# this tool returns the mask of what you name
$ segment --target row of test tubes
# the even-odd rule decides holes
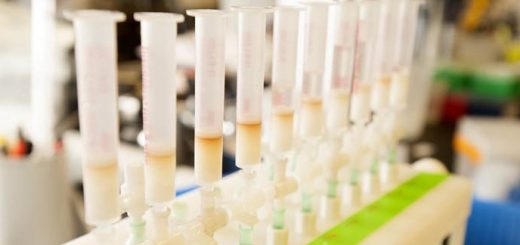
[[[86,10],[66,14],[74,22],[81,132],[84,156],[83,171],[86,221],[97,228],[99,242],[110,242],[107,237],[114,222],[119,220],[124,207],[129,216],[130,234],[126,244],[213,243],[222,241],[252,244],[256,233],[264,234],[264,242],[270,244],[306,243],[321,230],[335,224],[350,211],[364,202],[363,193],[379,194],[384,179],[393,184],[398,178],[395,149],[401,133],[398,116],[405,106],[412,58],[419,0],[364,0],[359,1],[307,1],[298,6],[256,7],[234,7],[231,12],[216,10],[188,10],[187,15],[195,17],[195,178],[200,187],[200,215],[182,225],[171,221],[171,205],[175,197],[176,135],[175,46],[178,23],[184,21],[184,16],[170,13],[136,13],[133,18],[141,22],[141,41],[145,146],[145,164],[124,164],[125,184],[119,188],[117,151],[118,147],[116,23],[126,18],[121,12]],[[238,46],[236,138],[236,161],[242,183],[231,200],[222,201],[219,186],[222,173],[226,25],[230,17],[238,19]],[[272,98],[267,152],[262,150],[262,105],[264,86],[264,50],[268,15],[273,14]],[[273,172],[266,182],[259,171],[263,159]],[[218,233],[225,229],[235,231],[239,236],[234,240]],[[368,180],[368,191],[362,191],[363,178]],[[380,172],[381,163],[389,163],[384,174]],[[267,209],[267,215],[257,215],[261,209]],[[347,173],[348,178],[340,178],[343,172]]]

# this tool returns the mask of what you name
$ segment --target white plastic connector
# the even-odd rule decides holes
[[[271,226],[270,225],[267,229],[267,239],[266,241],[267,245],[287,245],[289,241],[288,237],[289,232],[286,228],[282,229],[276,229]]]
[[[305,212],[301,211],[296,213],[296,216],[295,231],[299,236],[304,237],[312,237],[316,232],[316,213],[312,212]]]

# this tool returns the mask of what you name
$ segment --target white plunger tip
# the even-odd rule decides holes
[[[186,14],[189,16],[196,17],[206,17],[213,16],[218,17],[220,16],[225,17],[227,14],[227,12],[221,10],[211,9],[189,9],[191,10],[186,10]]]
[[[111,19],[117,22],[125,21],[126,17],[124,13],[117,11],[103,10],[99,10],[89,9],[90,10],[64,11],[64,15],[66,19],[71,20],[84,20],[107,19]]]
[[[179,23],[184,21],[184,16],[180,14],[169,13],[161,12],[137,12],[139,13],[134,13],[134,19],[137,21],[166,21],[173,21]]]

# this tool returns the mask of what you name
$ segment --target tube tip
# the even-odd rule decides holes
[[[123,13],[118,11],[102,10],[91,9],[87,9],[85,10],[74,10],[76,11],[69,10],[65,10],[63,13],[65,18],[72,21],[77,20],[84,20],[103,19],[107,19],[112,20],[118,22],[124,21],[126,19],[126,15]]]
[[[169,13],[163,12],[138,12],[133,14],[133,16],[136,21],[145,21],[149,20],[162,21],[172,21],[178,23],[183,22],[185,18],[182,14]]]

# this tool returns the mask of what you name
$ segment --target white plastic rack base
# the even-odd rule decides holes
[[[471,196],[472,190],[470,182],[464,178],[456,176],[449,176],[443,181],[398,214],[362,240],[360,244],[372,244],[376,245],[385,244],[413,245],[420,244],[441,244],[444,239],[449,237],[449,245],[456,245],[463,244],[465,232],[466,222],[470,212]],[[363,205],[358,208],[350,208],[346,217],[342,218],[339,222],[346,219],[360,209],[371,203],[394,188],[417,174],[409,165],[400,164],[401,179],[399,183],[390,187],[383,187],[380,194],[373,196],[364,196]],[[229,224],[215,233],[214,237],[218,244],[238,244],[238,225],[231,221]],[[177,198],[175,202],[184,204],[188,207],[186,220],[193,218],[197,215],[200,200],[197,189]],[[110,244],[125,244],[129,233],[128,220],[124,219],[113,226],[111,234]],[[220,185],[224,195],[232,193],[240,180],[239,175],[235,174],[224,178]],[[255,232],[253,236],[253,244],[267,244],[266,237],[267,223],[261,222],[255,226]],[[91,233],[71,241],[66,245],[75,245],[100,244]],[[289,244],[300,244],[310,242],[311,240],[302,241],[293,236],[289,237]],[[329,229],[332,225],[324,225],[321,230],[318,226],[318,232],[315,237]],[[186,239],[184,244],[197,244]],[[290,231],[292,224],[287,224]],[[287,220],[294,220],[292,216]]]

